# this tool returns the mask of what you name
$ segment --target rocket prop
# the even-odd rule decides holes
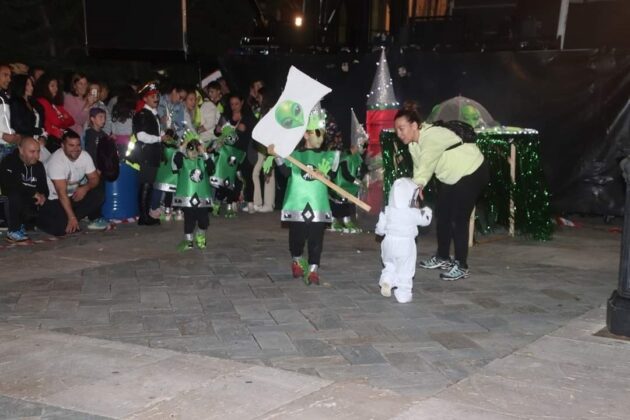
[[[319,173],[314,171],[294,158],[290,155],[303,137],[305,132],[309,117],[312,110],[322,97],[329,93],[331,89],[315,80],[292,66],[289,71],[285,88],[277,103],[271,109],[257,124],[254,128],[252,134],[253,139],[268,147],[269,151],[287,160],[338,193],[364,210],[369,212],[371,207],[335,184]]]

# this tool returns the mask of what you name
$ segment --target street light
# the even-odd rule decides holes
[[[295,26],[297,27],[301,27],[303,23],[303,17],[301,16],[296,16],[294,22]]]

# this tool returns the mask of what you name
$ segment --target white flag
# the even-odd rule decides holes
[[[282,157],[287,157],[293,151],[304,135],[309,116],[313,107],[320,101],[322,97],[329,93],[331,89],[311,78],[296,68],[292,66],[289,71],[285,87],[278,101],[265,116],[264,115],[254,128],[252,134],[253,139],[266,146],[274,145],[275,153]]]

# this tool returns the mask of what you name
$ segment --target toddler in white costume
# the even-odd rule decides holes
[[[381,212],[374,232],[378,235],[385,235],[381,245],[381,256],[384,267],[380,279],[381,294],[387,297],[391,296],[392,289],[399,304],[412,301],[412,289],[416,263],[417,252],[415,238],[418,232],[417,226],[426,226],[430,224],[432,217],[432,211],[429,207],[417,208],[417,199],[419,192],[418,186],[409,178],[399,178],[394,183],[390,191],[388,203],[384,212]]]

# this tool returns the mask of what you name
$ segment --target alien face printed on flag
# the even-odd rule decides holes
[[[293,151],[304,135],[309,116],[313,108],[331,89],[316,81],[293,66],[289,71],[286,84],[283,92],[278,101],[274,106],[255,126],[252,133],[254,139],[265,146],[274,145],[275,153],[282,157],[286,157]]]
[[[296,102],[290,100],[286,100],[279,104],[276,108],[275,115],[276,121],[283,127],[287,129],[295,128],[304,125],[304,114],[300,105]]]

